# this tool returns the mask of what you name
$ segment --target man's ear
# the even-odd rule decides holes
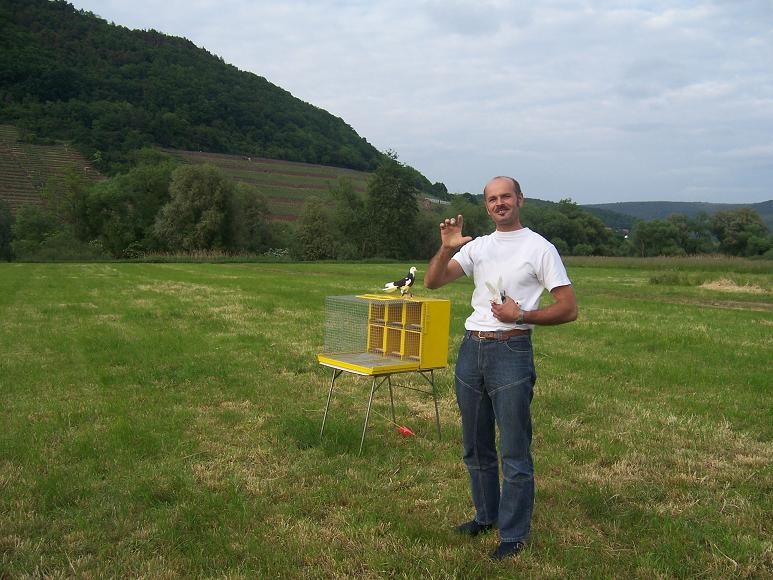
[[[524,198],[523,194],[516,194],[516,204],[519,208],[523,207],[524,202]]]

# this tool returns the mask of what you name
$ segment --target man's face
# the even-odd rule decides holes
[[[522,195],[516,192],[512,180],[499,178],[493,180],[488,183],[485,189],[485,200],[487,212],[495,224],[497,229],[501,231],[520,229],[519,210],[523,200]]]

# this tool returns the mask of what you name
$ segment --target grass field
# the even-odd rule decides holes
[[[408,389],[396,389],[397,420],[418,434],[402,439],[388,420],[388,397],[380,392],[362,456],[357,454],[369,383],[349,376],[340,380],[322,442],[318,433],[330,375],[315,362],[322,345],[324,296],[370,292],[403,272],[406,264],[0,264],[0,577],[181,577],[676,578],[773,577],[773,395],[773,273],[769,264],[736,260],[577,260],[567,262],[580,302],[580,318],[574,324],[537,330],[534,347],[539,376],[533,405],[537,498],[530,548],[515,561],[490,563],[495,534],[472,541],[454,535],[449,529],[471,516],[450,367],[437,373],[443,438],[437,441],[431,398]],[[462,281],[430,294],[452,300],[451,363],[467,313],[471,284]]]

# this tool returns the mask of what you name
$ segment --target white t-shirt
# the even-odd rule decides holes
[[[526,227],[516,231],[506,232],[495,231],[489,235],[479,237],[465,244],[452,258],[458,262],[467,276],[473,278],[475,286],[471,302],[474,311],[465,322],[465,329],[487,331],[534,327],[527,324],[519,325],[498,321],[491,312],[491,301],[493,297],[485,282],[497,287],[501,278],[502,289],[525,310],[533,310],[539,308],[539,299],[544,289],[551,290],[571,283],[559,254],[554,245],[539,234]]]

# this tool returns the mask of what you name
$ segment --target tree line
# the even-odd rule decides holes
[[[42,192],[43,204],[22,206],[14,218],[7,206],[0,201],[0,258],[5,260],[134,259],[153,254],[190,254],[203,251],[245,255],[277,254],[301,260],[381,258],[398,259],[426,254],[429,244],[426,235],[416,237],[421,217],[418,202],[417,171],[399,162],[393,153],[386,154],[373,174],[364,196],[355,192],[351,181],[342,178],[326,195],[309,198],[298,224],[273,221],[265,195],[252,186],[236,182],[212,165],[186,165],[156,150],[144,149],[131,155],[131,169],[98,183],[90,182],[74,167],[48,181]]]
[[[252,186],[235,182],[212,165],[182,165],[171,157],[149,148],[132,154],[130,169],[98,183],[89,182],[74,168],[48,182],[43,191],[44,205],[22,207],[13,218],[7,206],[0,202],[0,260],[136,259],[159,254],[190,254],[210,252],[248,256],[283,256],[297,260],[429,260],[439,245],[438,223],[443,217],[464,214],[466,235],[478,236],[490,233],[493,227],[480,195],[451,195],[449,201],[426,208],[420,201],[422,194],[416,183],[416,172],[389,151],[371,176],[364,196],[355,191],[351,182],[343,177],[326,194],[309,198],[297,223],[273,221],[266,198]],[[629,232],[612,229],[568,198],[556,203],[527,200],[522,210],[522,222],[551,241],[563,255],[600,256],[678,256],[721,253],[736,256],[773,258],[773,237],[756,211],[744,208],[690,218],[677,214],[661,220],[637,221]]]

